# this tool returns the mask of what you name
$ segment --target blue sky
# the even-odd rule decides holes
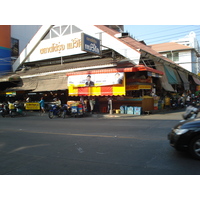
[[[160,43],[169,42],[172,40],[176,40],[184,37],[190,33],[192,31],[194,31],[196,34],[197,39],[200,45],[200,25],[124,25],[124,30],[125,32],[129,32],[132,37],[138,40],[143,40],[145,41],[147,45]]]

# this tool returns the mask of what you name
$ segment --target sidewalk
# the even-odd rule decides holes
[[[175,110],[171,109],[155,110],[154,110],[148,114],[135,115],[131,114],[114,114],[116,113],[111,114],[107,113],[108,114],[88,114],[89,117],[99,117],[104,118],[102,117],[109,118],[125,118],[140,117],[150,115],[161,114],[165,114],[172,113],[181,112],[185,111],[185,108],[180,108],[182,109],[173,109]]]
[[[135,115],[131,114],[114,114],[116,113],[111,114],[107,113],[93,114],[88,113],[87,112],[86,117],[103,118],[127,118],[140,117],[149,115],[164,114],[179,112],[181,112],[185,111],[185,108],[181,108],[183,109],[177,109],[173,110],[171,109],[155,110],[151,112],[148,114]],[[26,111],[28,116],[39,116],[43,117],[42,116],[48,116],[48,112],[47,112],[44,114],[41,116],[38,111]]]

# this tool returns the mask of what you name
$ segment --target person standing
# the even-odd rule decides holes
[[[45,103],[43,97],[41,97],[41,99],[39,103],[40,103],[40,108],[42,113],[45,113]]]
[[[186,98],[186,105],[189,106],[190,104],[191,98],[189,94]]]
[[[94,98],[90,98],[89,102],[90,106],[91,114],[93,114],[95,102]]]

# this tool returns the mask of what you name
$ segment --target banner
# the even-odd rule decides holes
[[[122,85],[124,80],[124,72],[119,72],[121,73],[111,73],[95,74],[81,75],[69,76],[68,79],[68,86],[79,87],[94,87],[110,85]]]

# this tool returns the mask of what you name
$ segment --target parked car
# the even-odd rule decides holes
[[[170,145],[176,149],[177,150],[184,150],[184,149],[190,152],[193,157],[199,160],[200,160],[200,118],[196,118],[196,119],[187,120],[179,123],[175,126],[174,127],[168,135],[168,138],[170,142]]]

